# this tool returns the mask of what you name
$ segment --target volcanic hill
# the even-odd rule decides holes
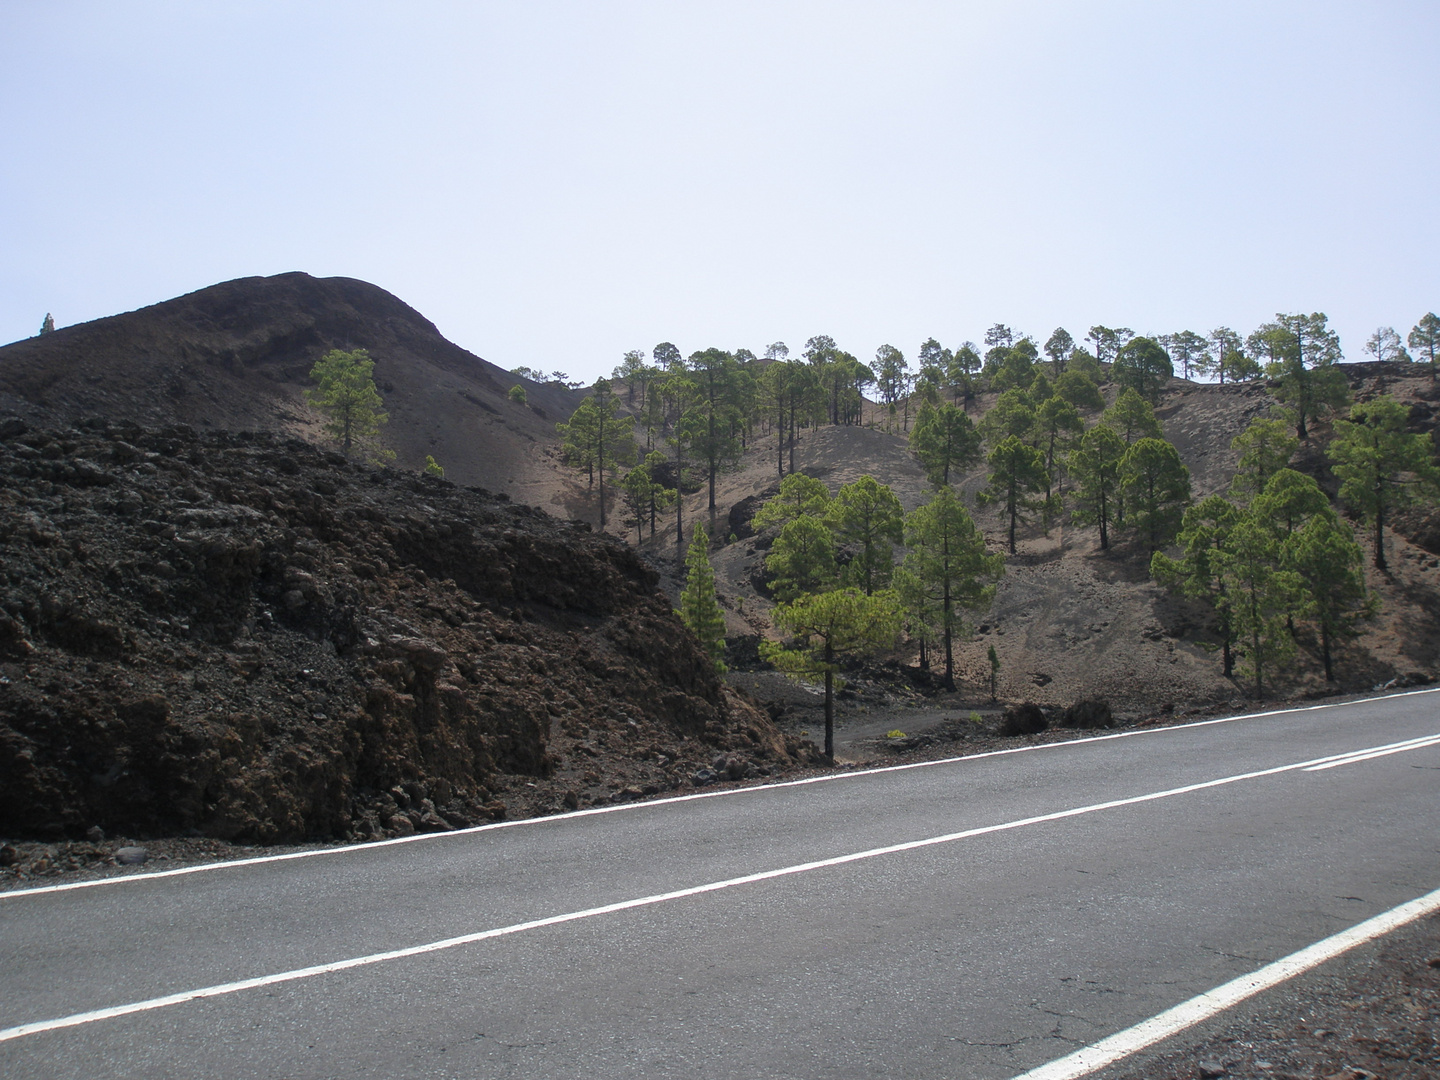
[[[446,340],[424,316],[378,286],[350,278],[317,278],[299,272],[232,280],[138,310],[72,326],[0,347],[0,409],[54,424],[92,415],[154,427],[180,423],[202,430],[273,430],[319,442],[319,417],[303,399],[312,365],[329,349],[368,349],[390,419],[381,436],[401,468],[416,470],[433,454],[456,483],[480,485],[570,517],[568,499],[580,486],[556,471],[555,422],[567,419],[583,396],[559,384],[524,381]],[[519,381],[527,388],[528,405],[510,402],[506,392]]]

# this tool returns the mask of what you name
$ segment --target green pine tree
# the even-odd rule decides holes
[[[381,450],[374,441],[382,425],[388,421],[388,416],[381,408],[383,402],[373,378],[374,362],[364,348],[348,352],[335,349],[325,354],[311,369],[309,376],[320,385],[306,392],[306,399],[327,415],[325,430],[340,443],[343,452],[348,456],[356,448],[368,448],[379,458],[394,457],[393,452]]]
[[[686,558],[687,574],[686,585],[681,595],[679,613],[682,620],[695,636],[720,673],[726,670],[723,660],[725,649],[723,612],[716,597],[714,573],[708,557],[709,537],[704,525],[697,525]]]
[[[1384,552],[1384,526],[1389,513],[1417,502],[1433,500],[1440,487],[1440,472],[1433,463],[1434,438],[1408,431],[1408,409],[1392,398],[1380,397],[1353,407],[1348,420],[1336,422],[1336,438],[1326,450],[1336,476],[1341,479],[1340,498],[1374,527],[1374,565],[1382,571],[1387,568]]]
[[[789,644],[767,641],[759,643],[762,657],[783,671],[811,678],[823,677],[825,689],[825,754],[833,759],[833,701],[837,677],[845,661],[874,655],[894,646],[902,620],[901,604],[893,592],[886,589],[868,597],[856,589],[848,588],[803,596],[774,608],[774,625],[794,636]]]

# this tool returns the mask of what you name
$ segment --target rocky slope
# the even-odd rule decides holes
[[[96,421],[80,428],[43,431],[12,417],[0,429],[0,837],[79,837],[92,827],[134,836],[194,833],[256,841],[393,835],[628,798],[725,776],[741,779],[790,764],[811,753],[718,679],[656,588],[655,574],[624,544],[478,489],[360,464],[273,433],[208,433]]]

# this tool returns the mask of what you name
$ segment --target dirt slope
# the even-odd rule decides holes
[[[480,485],[568,515],[566,497],[576,486],[554,466],[555,423],[568,417],[582,396],[556,384],[527,384],[529,408],[511,403],[505,394],[517,379],[445,339],[428,319],[381,288],[358,280],[289,274],[231,280],[155,305],[0,347],[0,407],[53,422],[94,415],[152,426],[182,423],[200,429],[273,430],[317,440],[317,418],[302,398],[312,364],[330,348],[368,348],[391,420],[382,435],[399,467],[414,470],[432,453],[457,483]]]
[[[952,703],[955,710],[988,706],[988,647],[993,643],[1001,660],[999,698],[1061,707],[1087,696],[1102,696],[1128,716],[1209,711],[1248,700],[1250,685],[1222,678],[1202,608],[1177,599],[1148,580],[1148,554],[1123,534],[1107,553],[1099,550],[1097,530],[1055,523],[1047,534],[1038,522],[1024,529],[991,611],[974,620],[956,658],[964,685]],[[1340,650],[1337,685],[1325,686],[1314,644],[1302,632],[1300,661],[1267,688],[1267,696],[1288,697],[1367,688],[1393,680],[1428,681],[1440,667],[1440,512],[1405,515],[1387,538],[1390,572],[1368,571],[1368,584],[1381,597],[1381,612],[1362,636]],[[778,485],[773,439],[762,435],[737,469],[724,475],[717,486],[715,565],[735,657],[754,656],[750,636],[772,634],[762,584],[768,538],[750,536],[744,524],[756,505]],[[1196,498],[1227,490],[1237,460],[1229,441],[1274,403],[1265,382],[1232,386],[1194,384],[1175,379],[1156,412],[1189,469]],[[928,497],[928,485],[906,445],[905,433],[866,427],[824,427],[804,433],[795,458],[797,469],[825,481],[831,490],[868,472],[892,486],[908,511]],[[1411,405],[1413,430],[1433,431],[1440,393],[1418,365],[1346,364],[1357,401],[1388,392]],[[735,680],[802,716],[796,727],[814,723],[814,697],[787,691],[773,678],[739,675]],[[995,551],[1003,547],[1004,523],[993,509],[975,508],[974,496],[986,483],[983,466],[956,481]],[[1320,422],[1294,462],[1333,494],[1338,486],[1321,451],[1330,427]],[[673,572],[674,525],[644,547],[654,560]],[[853,702],[851,708],[875,713],[909,699],[891,689]],[[687,521],[707,514],[704,492],[687,498]],[[903,651],[895,659],[913,665],[918,657]],[[987,395],[978,402],[977,415],[994,403]],[[1356,531],[1369,556],[1369,537]]]

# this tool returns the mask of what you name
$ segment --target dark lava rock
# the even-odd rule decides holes
[[[1066,708],[1060,720],[1060,726],[1071,728],[1088,729],[1098,729],[1115,727],[1115,721],[1109,703],[1102,699],[1084,699]]]
[[[1048,722],[1042,709],[1034,703],[1026,702],[1005,708],[999,729],[1001,735],[1024,735],[1037,734],[1048,729]]]
[[[79,838],[93,825],[113,834],[148,836],[197,834],[246,843],[375,836],[541,812],[578,786],[666,787],[723,752],[741,769],[800,761],[806,747],[780,734],[762,711],[726,686],[660,592],[656,573],[627,545],[476,490],[367,465],[274,433],[149,429],[94,419],[73,430],[20,429],[0,441],[0,702],[0,835],[20,839]],[[490,793],[515,791],[507,807]]]

